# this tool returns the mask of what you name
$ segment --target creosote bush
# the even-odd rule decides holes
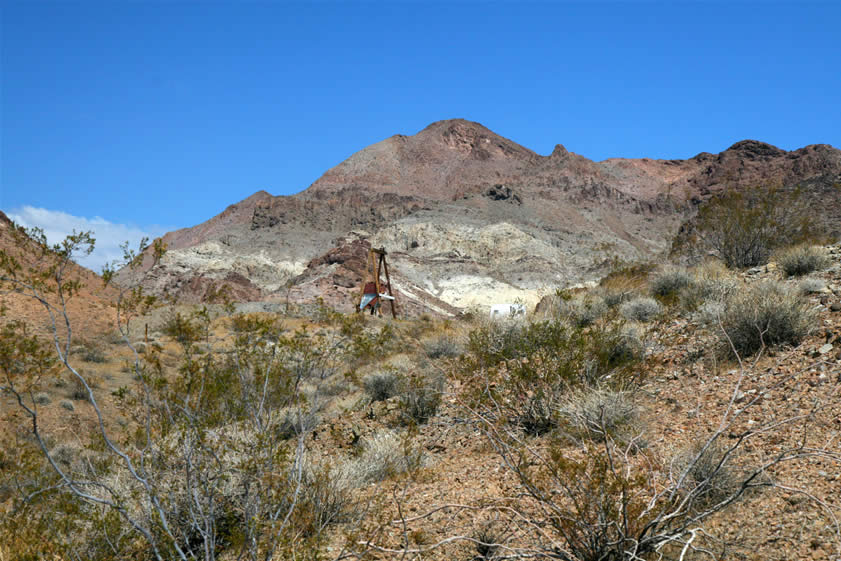
[[[821,227],[813,218],[813,214],[799,189],[787,190],[777,187],[766,187],[759,186],[751,188],[729,188],[701,206],[695,225],[694,237],[677,240],[674,248],[680,251],[682,245],[713,251],[729,268],[744,268],[767,264],[773,250],[792,244],[807,243],[823,239],[825,235]]]
[[[620,324],[610,325],[596,324],[585,328],[574,326],[562,320],[520,324],[516,327],[489,325],[474,330],[469,336],[469,353],[460,364],[465,388],[472,388],[475,405],[480,408],[490,400],[495,404],[492,416],[511,423],[529,435],[540,435],[552,431],[560,423],[559,406],[564,395],[576,388],[600,385],[617,387],[637,380],[640,374],[634,367],[642,357],[642,350],[637,338]]]
[[[799,245],[788,248],[779,253],[776,260],[779,268],[787,277],[808,275],[813,272],[822,270],[828,266],[829,260],[825,252],[822,248],[808,245]]]
[[[804,300],[794,291],[777,282],[771,281],[763,281],[748,286],[731,294],[724,303],[721,319],[721,323],[726,337],[722,335],[724,342],[729,349],[730,343],[741,356],[752,356],[767,346],[788,345],[798,345],[814,326],[815,317]]]

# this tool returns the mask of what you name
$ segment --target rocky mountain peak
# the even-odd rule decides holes
[[[556,144],[552,152],[549,157],[552,158],[560,158],[565,156],[569,154],[566,148],[561,144]]]
[[[785,151],[770,144],[754,140],[743,140],[732,145],[726,152],[738,152],[748,157],[776,157],[786,155]]]

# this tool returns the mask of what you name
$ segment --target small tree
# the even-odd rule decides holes
[[[815,220],[801,191],[797,189],[788,191],[776,186],[739,189],[730,188],[703,205],[699,211],[695,225],[695,239],[689,240],[691,244],[716,254],[729,268],[744,268],[766,264],[775,249],[783,246],[816,240],[822,237],[821,227]]]

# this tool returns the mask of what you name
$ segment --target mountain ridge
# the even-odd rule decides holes
[[[354,153],[296,195],[276,196],[260,190],[201,224],[164,235],[170,253],[146,281],[148,290],[200,301],[203,292],[194,288],[216,282],[231,285],[238,297],[271,302],[292,285],[302,301],[333,292],[327,303],[349,310],[351,284],[360,280],[364,271],[342,272],[331,286],[331,275],[337,268],[325,255],[342,249],[352,239],[363,239],[392,251],[396,276],[415,296],[421,288],[429,299],[459,308],[485,304],[506,296],[533,302],[543,290],[593,279],[603,263],[618,255],[627,260],[650,258],[667,253],[673,236],[701,203],[723,190],[774,182],[789,187],[806,182],[817,204],[826,202],[826,219],[841,222],[841,200],[829,186],[841,181],[841,150],[819,143],[789,152],[757,140],[740,140],[718,154],[702,152],[687,160],[670,160],[610,158],[597,163],[558,145],[545,157],[464,118],[436,121],[412,136],[394,135]],[[118,278],[125,283],[137,279],[125,270]],[[464,299],[460,290],[467,290],[476,297]],[[305,287],[318,278],[318,289]]]

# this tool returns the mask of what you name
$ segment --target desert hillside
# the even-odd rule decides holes
[[[528,316],[489,321],[484,315],[440,319],[453,310],[440,301],[441,313],[396,320],[337,312],[324,305],[271,312],[260,302],[196,305],[160,302],[144,311],[128,340],[96,329],[106,311],[83,307],[78,337],[66,364],[52,363],[49,343],[21,332],[0,332],[0,559],[232,559],[251,556],[277,561],[294,558],[357,559],[598,559],[835,560],[841,555],[841,426],[841,245],[779,249],[768,264],[734,271],[713,260],[691,268],[649,263],[617,265],[593,287],[554,291]],[[348,278],[360,268],[355,256],[368,248],[366,240],[355,236],[308,265],[309,272],[327,264]]]

